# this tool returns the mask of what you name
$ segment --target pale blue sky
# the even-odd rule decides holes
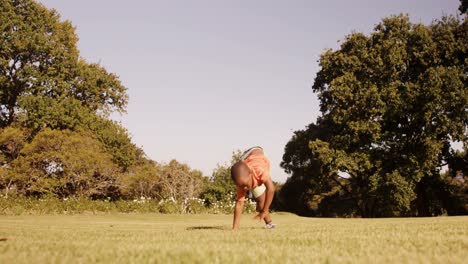
[[[412,21],[426,23],[445,14],[456,14],[459,0],[386,0],[268,1],[243,0],[231,1],[214,0],[176,1],[56,0],[40,0],[48,7],[57,9],[64,19],[70,20],[77,28],[81,56],[91,62],[99,62],[110,71],[116,73],[128,90],[130,98],[127,115],[115,117],[128,128],[136,144],[142,147],[151,158],[164,163],[174,158],[210,175],[216,164],[229,161],[233,150],[262,145],[271,159],[273,180],[284,182],[287,176],[279,166],[285,145],[291,137],[293,132],[314,121],[319,114],[318,102],[311,89],[318,66],[319,55],[327,48],[336,48],[339,40],[352,31],[369,32],[383,17],[400,13],[409,13]]]

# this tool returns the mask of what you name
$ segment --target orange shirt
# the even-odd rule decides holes
[[[260,152],[252,152],[247,158],[242,161],[247,165],[251,172],[253,184],[252,188],[256,188],[257,186],[261,185],[271,178],[270,167],[270,161],[264,153]],[[242,187],[237,187],[237,201],[244,201],[245,199],[246,192]]]

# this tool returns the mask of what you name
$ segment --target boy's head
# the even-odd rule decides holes
[[[237,186],[242,188],[246,190],[250,190],[252,183],[252,178],[250,175],[250,169],[244,162],[240,161],[234,164],[231,168],[231,177]]]

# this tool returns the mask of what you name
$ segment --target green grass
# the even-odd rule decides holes
[[[288,214],[274,214],[273,219],[279,226],[274,230],[264,230],[262,224],[253,220],[251,215],[243,215],[241,230],[236,232],[230,231],[231,215],[182,215],[136,214],[82,215],[0,216],[0,263],[87,263],[94,262],[117,263],[247,263],[334,263],[464,263],[468,257],[468,217],[407,218],[379,219],[329,219],[303,218]]]

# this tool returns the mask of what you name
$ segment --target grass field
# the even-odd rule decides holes
[[[111,215],[0,216],[0,263],[88,263],[92,262],[125,263],[254,263],[349,263],[466,263],[468,256],[468,217],[457,217],[382,219],[329,219],[303,218],[288,214],[274,214],[273,219],[279,226],[274,230],[263,229],[263,225],[251,219],[251,215],[243,215],[242,228],[236,232],[230,231],[231,215],[170,215],[148,214],[115,214]]]

